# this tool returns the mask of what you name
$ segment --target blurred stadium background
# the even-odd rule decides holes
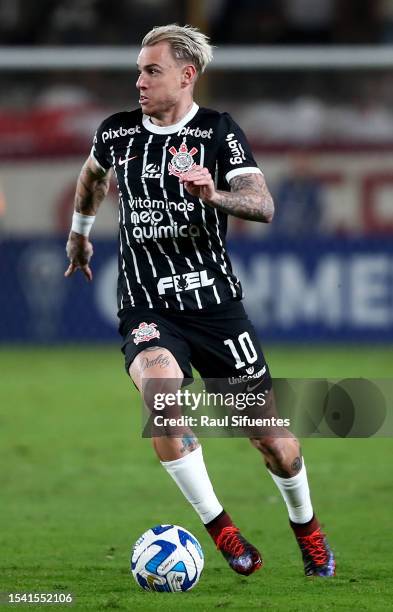
[[[0,342],[45,344],[86,341],[117,341],[115,296],[117,215],[115,187],[100,213],[93,232],[95,284],[88,286],[79,278],[65,283],[62,272],[65,266],[64,244],[70,223],[75,182],[81,164],[89,152],[94,131],[102,119],[113,111],[137,107],[135,60],[141,37],[151,26],[172,21],[197,25],[210,34],[217,48],[215,62],[197,87],[198,102],[231,112],[247,134],[276,199],[277,215],[270,227],[231,219],[230,247],[246,293],[249,312],[265,341],[317,342],[322,341],[393,342],[393,2],[389,0],[245,0],[240,4],[232,0],[189,1],[161,0],[124,0],[113,6],[100,0],[77,0],[64,3],[57,0],[0,0],[0,162],[0,235],[1,295]]]
[[[199,536],[207,556],[204,583],[188,600],[189,609],[230,609],[318,610],[322,607],[376,611],[389,608],[391,577],[390,511],[393,496],[384,471],[391,462],[391,440],[302,440],[314,496],[337,554],[340,575],[333,584],[305,584],[291,534],[285,530],[286,512],[268,478],[263,478],[259,459],[244,440],[205,440],[204,450],[217,492],[248,534],[266,549],[267,566],[263,576],[245,586],[241,578],[230,573],[174,486],[161,472],[145,440],[140,439],[139,399],[124,375],[117,332],[115,303],[117,210],[115,186],[101,209],[92,234],[94,283],[88,284],[77,276],[65,281],[65,244],[72,212],[75,182],[99,122],[109,113],[137,106],[135,63],[141,38],[150,27],[174,21],[201,26],[217,47],[215,61],[197,87],[197,102],[230,112],[247,133],[276,200],[277,214],[271,227],[231,219],[229,245],[246,293],[248,310],[258,329],[275,377],[390,377],[392,372],[393,310],[393,0],[118,0],[115,4],[101,0],[0,0],[0,451],[3,529],[0,538],[2,552],[0,590],[75,591],[84,610],[131,609],[127,560],[130,544],[152,523],[178,522]],[[147,600],[135,585],[132,610],[167,609],[167,603]],[[171,601],[171,609],[184,609],[184,601]]]

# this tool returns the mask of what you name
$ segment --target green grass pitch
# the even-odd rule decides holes
[[[3,348],[0,352],[0,464],[1,468],[0,592],[71,592],[75,597],[75,610],[252,610],[284,611],[365,610],[389,610],[392,599],[392,513],[393,491],[391,481],[392,443],[391,439],[303,439],[303,449],[308,469],[314,505],[337,555],[338,575],[332,580],[305,579],[298,549],[288,526],[286,510],[256,451],[244,439],[204,440],[204,455],[217,494],[242,530],[262,551],[266,568],[247,579],[233,573],[216,551],[198,519],[154,457],[148,440],[140,439],[140,409],[138,396],[124,374],[122,357],[116,348],[84,348],[60,349]],[[130,546],[143,531],[157,523],[178,523],[195,533],[205,551],[205,569],[195,591],[177,595],[142,592],[129,574]],[[392,377],[392,348],[359,347],[335,348],[264,347],[274,376]],[[48,610],[47,606],[32,605],[28,608]],[[54,609],[67,609],[59,604]]]

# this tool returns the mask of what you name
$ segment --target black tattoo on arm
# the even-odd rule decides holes
[[[230,182],[231,192],[217,191],[217,199],[213,202],[208,202],[216,208],[234,216],[248,220],[270,223],[273,219],[274,209],[273,199],[269,191],[264,178],[262,174],[244,174],[234,177]]]
[[[104,199],[108,192],[110,184],[110,172],[104,172],[94,165],[92,160],[88,159],[83,166],[78,179],[75,197],[75,211],[87,215],[94,215],[97,213],[99,206]]]

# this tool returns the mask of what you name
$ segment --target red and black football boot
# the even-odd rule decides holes
[[[305,575],[310,577],[314,576],[323,577],[331,577],[335,576],[336,565],[333,553],[328,544],[325,535],[319,526],[315,531],[308,535],[301,536],[295,535],[302,554],[304,565]]]
[[[262,567],[262,559],[259,551],[246,540],[240,533],[239,529],[232,525],[223,528],[216,539],[216,546],[221,552],[231,568],[236,572],[243,575],[249,575]]]

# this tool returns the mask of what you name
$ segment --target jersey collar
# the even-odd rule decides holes
[[[199,109],[199,106],[194,102],[190,110],[180,121],[174,124],[167,126],[158,126],[152,123],[149,116],[143,114],[142,123],[146,130],[155,134],[173,134],[179,131],[183,127],[195,116]]]

